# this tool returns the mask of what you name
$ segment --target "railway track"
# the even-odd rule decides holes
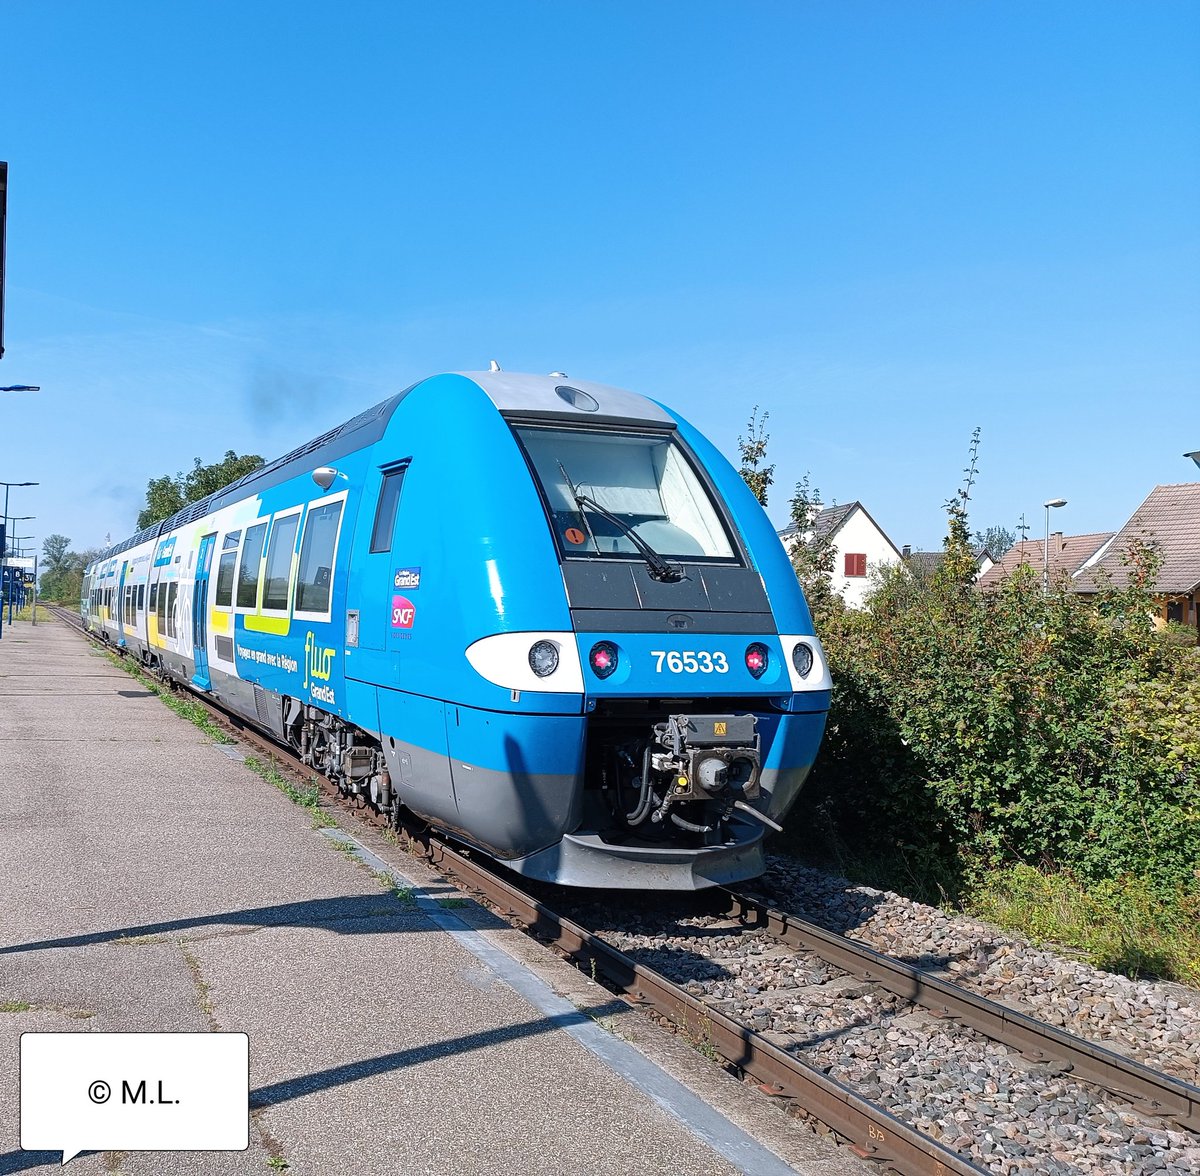
[[[769,1037],[698,996],[656,968],[645,965],[582,922],[559,913],[529,891],[420,825],[400,829],[436,869],[625,995],[633,1003],[672,1023],[685,1036],[721,1056],[729,1070],[773,1097],[789,1100],[797,1114],[817,1121],[842,1138],[857,1153],[903,1173],[964,1174],[994,1171],[916,1127],[803,1058],[798,1049]],[[1141,1113],[1183,1131],[1200,1132],[1200,1088],[1107,1049],[770,906],[754,896],[728,889],[705,893],[709,916],[733,932],[769,937],[793,951],[804,953],[867,985],[1019,1053],[1046,1072],[1091,1086]],[[389,823],[366,806],[342,796],[337,788],[283,749],[201,695],[194,695],[220,722],[306,782],[316,781],[324,794],[376,828]],[[83,633],[78,615],[54,608],[54,615]]]

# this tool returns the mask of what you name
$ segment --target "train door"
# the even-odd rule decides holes
[[[406,461],[381,468],[373,514],[360,513],[358,522],[359,532],[355,543],[354,570],[359,590],[351,606],[348,628],[352,630],[348,639],[360,652],[356,666],[352,658],[346,671],[362,679],[398,685],[393,661],[385,655],[399,650],[404,639],[411,636],[415,607],[409,595],[420,583],[420,568],[398,568],[393,543],[403,482],[408,465]],[[371,491],[368,487],[365,501],[371,501]]]
[[[208,628],[208,613],[207,600],[212,551],[215,544],[216,534],[212,533],[202,537],[198,554],[193,593],[192,612],[195,673],[191,681],[194,686],[206,691],[211,689],[207,650]]]
[[[129,566],[127,561],[122,561],[116,596],[117,605],[115,611],[118,636],[117,646],[122,648],[126,646],[124,594],[127,572]]]

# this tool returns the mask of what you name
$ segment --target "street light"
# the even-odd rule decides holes
[[[17,586],[17,577],[15,573],[22,570],[14,567],[9,569],[8,580],[7,605],[9,614],[8,620],[11,625],[13,619],[15,590]],[[33,538],[33,536],[15,536],[11,542],[18,542]],[[21,558],[18,548],[15,558]]]
[[[7,523],[18,521],[30,521],[36,519],[36,516],[14,516],[6,519]],[[12,541],[11,536],[5,539],[5,546],[10,546]],[[4,554],[1,550],[0,552],[0,557]]]
[[[1068,501],[1062,498],[1057,498],[1045,501],[1044,505],[1046,513],[1044,553],[1043,578],[1043,595],[1048,594],[1049,574],[1049,527],[1050,509],[1065,506]]]
[[[1195,462],[1197,466],[1200,466],[1200,450],[1185,453],[1183,456],[1191,459]]]
[[[41,390],[39,386],[17,385],[0,387],[0,392],[37,392]]]
[[[5,535],[7,536],[9,494],[10,489],[14,487],[28,487],[39,486],[38,482],[0,482],[5,488],[4,511],[3,518]],[[0,608],[0,637],[2,637],[3,631],[3,610]]]

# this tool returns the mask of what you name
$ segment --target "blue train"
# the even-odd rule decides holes
[[[641,395],[594,383],[492,370],[426,379],[109,550],[87,569],[81,609],[88,627],[157,671],[208,694],[288,745],[341,788],[394,817],[404,808],[530,877],[568,885],[689,890],[754,877],[763,870],[763,833],[778,826],[809,772],[823,733],[831,687],[827,666],[789,560],[762,509],[729,463],[681,417]]]

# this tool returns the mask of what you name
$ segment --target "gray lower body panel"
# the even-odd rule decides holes
[[[562,885],[600,888],[691,891],[738,882],[761,875],[765,870],[762,831],[736,823],[731,826],[738,840],[730,844],[700,848],[655,847],[609,843],[594,833],[567,834],[555,845],[525,857],[502,863],[522,875]]]

